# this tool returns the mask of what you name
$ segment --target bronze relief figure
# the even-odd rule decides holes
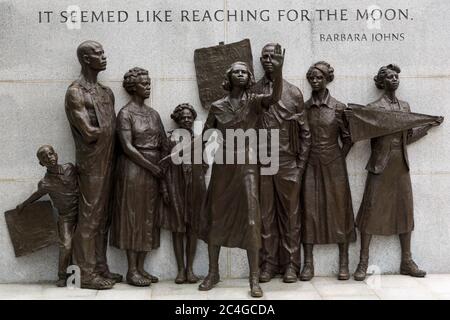
[[[314,277],[313,248],[314,244],[330,244],[337,243],[339,247],[339,269],[338,280],[348,280],[350,276],[348,266],[348,243],[356,240],[356,234],[354,228],[354,219],[350,189],[345,159],[352,145],[347,125],[344,116],[346,105],[333,98],[326,87],[334,78],[334,69],[326,62],[321,61],[311,66],[307,74],[307,78],[312,88],[312,97],[305,104],[311,135],[311,150],[303,179],[302,194],[302,239],[304,250],[304,265],[299,279],[306,282]],[[342,147],[339,143],[340,139]]]
[[[76,153],[76,165],[78,169],[80,197],[78,222],[73,241],[75,260],[81,270],[81,287],[91,289],[109,289],[117,282],[122,281],[122,276],[110,272],[107,264],[106,255],[108,231],[111,219],[110,204],[113,171],[115,159],[115,124],[114,95],[110,88],[98,83],[97,77],[100,72],[106,69],[107,62],[102,45],[94,41],[84,41],[77,49],[77,56],[82,68],[80,78],[72,83],[67,90],[65,102],[65,109],[75,143]]]
[[[66,286],[67,276],[67,269],[72,263],[72,241],[76,226],[78,215],[79,192],[77,178],[77,172],[76,168],[72,163],[58,164],[58,156],[52,146],[48,145],[44,145],[38,149],[37,154],[39,164],[46,167],[47,171],[45,175],[38,184],[38,189],[27,199],[22,203],[17,206],[19,212],[32,203],[36,201],[48,193],[54,207],[58,212],[58,221],[57,225],[58,229],[59,248],[58,280],[56,284],[59,288]]]
[[[120,143],[119,155],[116,173],[113,208],[113,217],[110,240],[111,245],[120,249],[126,250],[128,265],[126,280],[128,284],[136,286],[149,286],[153,282],[157,282],[158,278],[150,274],[144,270],[145,259],[149,251],[160,246],[160,236],[157,218],[159,203],[163,196],[167,197],[166,185],[163,181],[164,173],[158,163],[162,156],[169,152],[166,134],[161,120],[157,111],[145,104],[145,100],[150,97],[151,83],[147,70],[137,67],[130,70],[124,75],[123,86],[131,96],[131,100],[119,111],[117,118],[117,132]]]
[[[197,234],[201,227],[205,222],[201,214],[202,205],[206,192],[205,174],[208,167],[206,164],[196,164],[193,160],[193,152],[191,152],[191,163],[175,164],[171,161],[166,173],[166,177],[169,199],[168,204],[163,203],[162,210],[160,217],[160,226],[172,232],[173,246],[178,268],[178,273],[175,279],[175,283],[179,284],[186,283],[195,283],[200,280],[194,273],[193,266],[197,245]],[[177,123],[178,127],[189,132],[192,140],[194,139],[193,125],[198,113],[189,103],[184,103],[177,106],[170,116]],[[178,143],[172,130],[169,134],[170,145],[174,146]],[[186,235],[186,243],[183,242]]]
[[[300,196],[301,181],[308,156],[310,145],[310,133],[304,111],[304,100],[300,89],[283,79],[283,87],[281,100],[271,105],[267,110],[263,112],[260,121],[260,128],[269,130],[274,129],[279,130],[279,169],[275,175],[261,175],[260,180],[262,229],[261,269],[260,282],[268,282],[278,273],[283,273],[283,281],[289,283],[296,282],[300,267]],[[272,61],[276,43],[267,43],[262,50],[260,60],[265,72],[264,77],[253,86],[253,91],[260,94],[269,94],[273,91],[274,71]]]
[[[371,155],[366,168],[368,173],[364,195],[357,218],[357,226],[361,233],[361,244],[360,261],[354,275],[355,280],[361,281],[365,279],[369,260],[369,247],[372,235],[399,235],[402,252],[400,270],[401,274],[417,277],[424,277],[427,273],[420,269],[412,259],[411,248],[411,234],[414,228],[413,209],[413,198],[407,149],[407,145],[418,140],[427,134],[428,129],[441,124],[444,119],[440,117],[430,124],[403,131],[377,137],[371,139]],[[408,103],[397,98],[396,93],[400,83],[399,76],[400,68],[393,64],[381,67],[374,79],[377,88],[384,90],[384,94],[377,100],[367,105],[368,109],[389,111],[410,113],[410,107]]]
[[[219,281],[219,270],[218,266],[219,254],[221,246],[241,248],[247,250],[250,270],[250,279],[251,297],[262,297],[263,293],[259,283],[259,251],[261,247],[261,218],[259,198],[259,169],[257,164],[252,164],[247,159],[245,164],[220,164],[214,161],[210,183],[208,187],[204,209],[208,219],[208,228],[204,240],[208,243],[209,263],[209,272],[207,276],[199,287],[200,290],[211,290]],[[273,55],[274,83],[272,94],[255,94],[248,91],[254,83],[254,78],[247,64],[242,62],[234,62],[226,73],[223,86],[229,93],[226,97],[212,103],[204,129],[217,128],[225,138],[227,129],[256,129],[262,108],[266,108],[280,100],[283,87],[282,78],[282,68],[284,56],[281,52],[281,48],[278,44]],[[250,157],[250,148],[248,144],[243,150],[236,148],[227,151],[234,153],[235,160],[238,153],[244,153],[246,159]]]

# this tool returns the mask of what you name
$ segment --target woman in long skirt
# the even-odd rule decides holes
[[[416,277],[424,277],[427,273],[420,269],[412,259],[411,248],[411,234],[414,228],[413,209],[413,199],[407,151],[406,145],[415,141],[425,136],[430,128],[443,122],[439,121],[430,125],[371,139],[371,156],[367,166],[368,173],[364,195],[357,218],[357,226],[361,233],[361,244],[360,261],[354,275],[355,280],[361,281],[365,279],[368,266],[369,254],[369,247],[372,235],[399,235],[402,253],[400,273]],[[396,92],[399,86],[399,78],[400,68],[394,65],[382,66],[374,79],[377,88],[385,90],[383,96],[375,102],[369,104],[366,108],[373,108],[405,112],[410,112],[410,107],[408,103],[397,99]]]
[[[304,250],[304,265],[299,279],[306,282],[314,277],[313,248],[314,244],[338,244],[339,250],[339,280],[348,280],[350,276],[348,266],[348,243],[356,240],[356,234],[354,228],[354,220],[351,196],[345,159],[352,145],[348,129],[343,116],[343,112],[346,106],[332,97],[326,87],[334,78],[334,69],[327,63],[323,61],[313,64],[306,75],[313,91],[311,99],[307,101],[305,105],[311,133],[311,151],[303,179],[302,196],[302,239]],[[338,144],[341,139],[342,147]]]
[[[203,239],[208,243],[209,261],[209,273],[200,286],[198,290],[211,290],[219,281],[218,259],[221,246],[241,248],[247,250],[250,272],[250,279],[251,297],[263,297],[263,292],[259,285],[259,251],[261,247],[261,219],[259,203],[259,169],[257,164],[252,164],[250,160],[252,153],[251,149],[256,150],[257,146],[247,145],[243,148],[223,148],[224,151],[233,153],[234,163],[219,164],[216,160],[213,165],[211,178],[207,193],[204,209],[208,217],[208,226]],[[238,130],[256,129],[259,116],[262,110],[281,98],[282,86],[281,73],[284,56],[281,52],[281,47],[277,44],[273,58],[275,80],[272,94],[264,95],[251,94],[249,90],[254,80],[247,64],[242,62],[236,62],[227,70],[223,86],[229,93],[226,97],[213,103],[209,112],[205,127],[205,131],[212,128],[218,129],[225,138],[227,129]],[[237,155],[245,155],[245,164],[235,164]],[[224,141],[224,146],[227,146],[228,141]]]

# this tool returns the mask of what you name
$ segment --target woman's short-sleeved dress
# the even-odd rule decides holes
[[[150,251],[160,246],[160,235],[157,218],[157,212],[160,199],[160,181],[149,171],[134,162],[119,148],[119,159],[117,165],[115,179],[115,187],[113,203],[113,216],[110,239],[111,245],[121,249],[137,251]],[[117,119],[117,131],[130,130],[132,135],[133,146],[148,160],[155,164],[160,160],[163,154],[167,152],[167,139],[161,119],[157,111],[148,107],[139,108],[129,103],[119,113]]]

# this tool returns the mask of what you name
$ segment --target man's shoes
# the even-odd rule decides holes
[[[113,273],[108,270],[100,274],[103,278],[112,280],[116,283],[118,283],[122,282],[123,278],[123,276],[122,275],[117,273]]]
[[[260,274],[259,279],[260,282],[263,283],[269,282],[275,276],[275,272],[271,270],[268,268],[263,268]]]
[[[99,275],[92,275],[94,276],[86,277],[88,278],[84,280],[82,276],[81,287],[82,289],[103,290],[112,289],[115,283],[112,279],[107,279]]]
[[[286,270],[283,277],[283,282],[286,283],[293,283],[297,282],[298,278],[297,275],[297,271],[293,266],[289,265]]]

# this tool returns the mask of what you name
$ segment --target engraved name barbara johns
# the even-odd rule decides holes
[[[127,22],[150,23],[160,23],[181,22],[185,23],[196,22],[267,22],[272,21],[287,22],[350,21],[404,21],[413,20],[410,9],[406,8],[383,8],[376,6],[371,6],[367,8],[354,9],[342,8],[328,8],[316,9],[292,8],[239,10],[235,9],[186,9],[176,10],[168,9],[146,10],[146,9],[131,11],[125,10],[91,10],[77,6],[71,6],[68,8],[62,8],[59,10],[42,10],[37,13],[39,23],[123,23]]]
[[[403,33],[387,33],[376,32],[372,33],[322,33],[318,35],[320,42],[332,42],[336,43],[343,42],[401,42],[407,40],[407,34]]]

